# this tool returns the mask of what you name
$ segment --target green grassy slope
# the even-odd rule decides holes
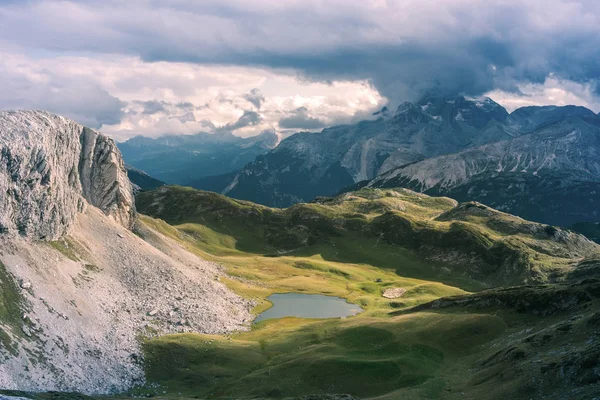
[[[25,305],[21,293],[21,289],[2,263],[0,263],[0,346],[10,352],[16,354],[16,349],[12,340],[16,337],[19,338],[24,338],[22,327],[28,325],[27,321],[23,320],[22,316],[25,311]]]
[[[362,263],[393,270],[403,276],[440,281],[471,290],[479,288],[528,282],[540,283],[560,279],[571,269],[576,259],[599,253],[600,247],[579,235],[549,226],[529,222],[475,203],[457,204],[451,199],[430,197],[402,189],[394,190],[365,189],[330,199],[321,199],[314,203],[296,205],[286,209],[275,209],[232,199],[214,193],[179,187],[165,187],[155,191],[140,194],[137,201],[140,212],[164,220],[196,240],[197,245],[207,252],[220,255],[231,255],[236,252],[275,256],[319,256],[326,260],[347,263]]]
[[[264,322],[255,330],[226,337],[187,334],[153,339],[145,343],[148,379],[161,383],[161,390],[187,397],[212,398],[281,398],[324,393],[348,393],[361,398],[396,399],[507,399],[549,398],[589,399],[600,390],[600,373],[596,370],[600,359],[599,314],[600,280],[573,285],[530,287],[485,291],[478,294],[444,299],[399,312],[387,319],[358,317],[337,321],[301,321],[291,318]]]

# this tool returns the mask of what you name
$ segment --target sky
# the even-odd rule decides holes
[[[231,132],[239,136],[251,136],[269,130],[287,133],[358,121],[387,105],[394,107],[404,101],[413,101],[427,93],[491,97],[511,111],[525,105],[578,104],[600,113],[600,3],[596,0],[207,0],[89,0],[67,1],[41,0],[0,0],[0,109],[42,109],[61,114],[122,140],[138,135],[192,134],[198,132]]]

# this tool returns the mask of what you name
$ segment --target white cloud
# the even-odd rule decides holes
[[[384,104],[385,100],[367,82],[337,82],[327,83],[302,80],[292,71],[232,66],[204,66],[186,63],[162,62],[148,63],[134,57],[110,56],[99,58],[76,56],[63,56],[44,58],[31,58],[21,55],[0,52],[0,86],[11,89],[0,92],[0,108],[43,108],[69,116],[83,123],[96,127],[120,140],[135,135],[191,134],[203,131],[235,129],[235,135],[248,136],[258,134],[266,129],[278,129],[278,121],[285,114],[304,106],[328,124],[349,121],[358,114],[371,112]],[[241,117],[256,106],[247,101],[252,90],[257,98],[257,90],[261,93],[259,117],[251,123],[236,124]],[[189,118],[191,112],[195,118]]]
[[[549,76],[543,84],[533,84],[531,83],[519,85],[519,93],[514,93],[497,90],[487,93],[488,96],[504,106],[510,112],[520,107],[529,106],[552,105],[564,106],[567,105],[578,105],[586,107],[597,113],[600,112],[600,101],[594,93],[594,89],[591,84],[584,84],[566,80],[558,79],[553,76]]]

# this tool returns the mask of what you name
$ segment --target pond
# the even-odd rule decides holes
[[[359,313],[363,310],[359,306],[349,303],[345,299],[331,296],[302,294],[296,293],[286,293],[284,294],[273,294],[267,298],[273,305],[272,307],[257,316],[254,322],[258,322],[263,320],[286,317],[313,318],[339,318],[351,316]]]

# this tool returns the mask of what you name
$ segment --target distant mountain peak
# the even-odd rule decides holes
[[[386,106],[385,106],[380,110],[378,111],[373,113],[372,115],[375,116],[382,116],[389,115],[390,112],[388,107]]]

